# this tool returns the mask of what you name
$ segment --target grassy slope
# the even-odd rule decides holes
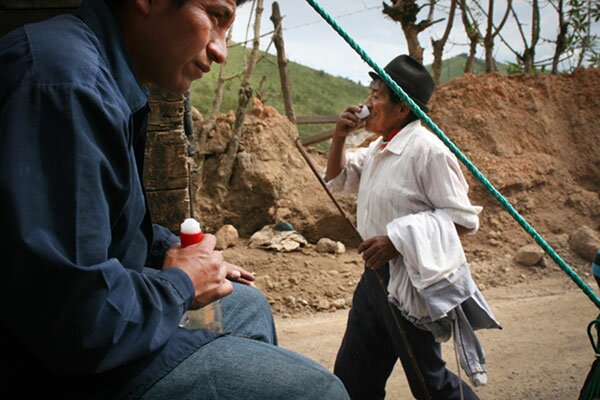
[[[445,83],[454,77],[463,75],[467,58],[467,54],[460,54],[460,55],[444,60],[443,59],[442,67],[441,84]],[[474,73],[485,73],[485,63],[483,60],[475,59],[473,70]],[[508,70],[508,66],[501,63],[497,63],[497,67],[501,73],[506,74]],[[427,68],[432,73],[432,68],[430,64]]]
[[[323,72],[292,62],[288,62],[288,72],[291,80],[294,106],[296,115],[338,115],[347,105],[362,101],[368,95],[368,88],[345,78],[335,77]],[[258,64],[251,80],[251,84],[255,91],[261,86],[261,95],[263,102],[276,108],[283,115],[284,109],[276,57],[267,54]],[[238,99],[237,92],[241,81],[241,67],[243,64],[244,50],[249,53],[244,47],[237,46],[229,49],[225,76],[230,77],[236,74],[240,74],[237,78],[226,81],[225,92],[221,112],[225,112],[236,109]],[[193,83],[191,90],[191,99],[194,106],[204,115],[209,115],[212,109],[215,87],[220,66],[215,64],[210,73]],[[462,75],[466,59],[466,55],[460,55],[444,61],[442,75],[442,84],[456,76]],[[331,124],[325,125],[304,125],[300,127],[301,136],[305,136],[325,131],[332,128]],[[476,59],[474,72],[483,72],[485,68],[483,61]],[[506,72],[506,66],[499,65],[501,71]]]
[[[296,63],[288,62],[288,73],[291,81],[294,106],[296,115],[337,115],[349,104],[358,102],[364,99],[368,93],[368,88],[346,79],[332,76],[322,71],[318,71]],[[259,62],[251,79],[251,84],[255,91],[259,88],[261,80],[265,78],[261,88],[263,102],[276,108],[280,113],[284,114],[284,108],[280,85],[280,81],[276,57],[267,54],[265,58]],[[191,91],[192,104],[204,115],[208,115],[212,108],[215,86],[220,66],[215,65],[209,74],[193,83]],[[224,99],[221,112],[235,109],[238,101],[237,92],[242,77],[238,77],[226,82]],[[225,76],[228,77],[240,72],[244,55],[242,47],[232,47],[229,52]],[[318,126],[311,126],[305,131],[319,132],[325,129]]]

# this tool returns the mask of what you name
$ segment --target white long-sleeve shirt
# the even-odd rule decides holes
[[[371,143],[369,147],[347,152],[346,166],[338,176],[328,182],[330,189],[358,193],[357,206],[357,229],[364,239],[386,234],[400,252],[404,247],[399,236],[408,218],[415,214],[440,210],[446,213],[454,223],[464,226],[474,233],[478,230],[481,207],[472,205],[468,197],[468,185],[462,173],[457,159],[440,140],[417,120],[407,125],[382,149],[382,138]],[[435,262],[439,254],[420,254],[425,266],[435,264],[434,268],[409,281],[409,275],[406,268],[402,268],[403,260],[401,256],[390,261],[390,274],[392,278],[398,273],[405,276],[398,279],[389,279],[407,290],[418,291],[445,278],[461,265],[462,248],[459,243],[454,253],[455,261]],[[414,232],[415,240],[429,241],[427,227],[422,227],[419,232]],[[421,310],[415,317],[421,317],[425,311],[422,307],[416,307]],[[398,287],[390,288],[390,295],[397,291]]]

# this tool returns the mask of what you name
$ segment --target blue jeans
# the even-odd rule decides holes
[[[317,400],[350,399],[340,380],[326,369],[310,359],[285,349],[278,347],[275,326],[270,307],[263,294],[254,288],[234,283],[234,292],[222,300],[222,309],[224,330],[233,334],[221,337],[203,346],[151,388],[141,399],[148,400],[174,399],[181,400],[209,400],[213,399],[226,400],[312,399]]]

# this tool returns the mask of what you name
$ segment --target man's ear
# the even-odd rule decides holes
[[[152,0],[133,0],[134,6],[134,8],[144,16],[147,16],[150,12],[152,4]]]
[[[403,120],[408,117],[411,111],[411,109],[406,103],[402,102],[397,104],[396,111],[398,117]]]

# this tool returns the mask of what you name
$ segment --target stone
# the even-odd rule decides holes
[[[317,251],[321,253],[334,253],[336,249],[336,242],[331,239],[327,238],[322,238],[317,242],[316,249]]]
[[[237,229],[232,225],[227,224],[221,227],[215,234],[217,240],[216,243],[215,248],[219,250],[223,250],[234,246],[238,243],[239,239],[239,235]]]
[[[328,310],[330,307],[330,303],[328,300],[324,299],[320,299],[317,304],[316,307],[319,311]]]
[[[517,252],[515,256],[515,261],[520,264],[526,266],[533,266],[538,264],[542,259],[545,253],[538,245],[530,244],[520,248]]]
[[[337,254],[341,254],[345,253],[346,249],[344,243],[337,241],[337,242],[331,239],[327,238],[321,238],[317,243],[316,250],[321,253]]]
[[[339,298],[334,300],[333,300],[331,304],[331,307],[337,309],[341,309],[345,308],[346,304],[346,303],[345,299],[341,298]]]
[[[573,232],[569,238],[569,245],[571,250],[584,259],[589,262],[592,262],[600,246],[600,236],[597,231],[584,225]]]

